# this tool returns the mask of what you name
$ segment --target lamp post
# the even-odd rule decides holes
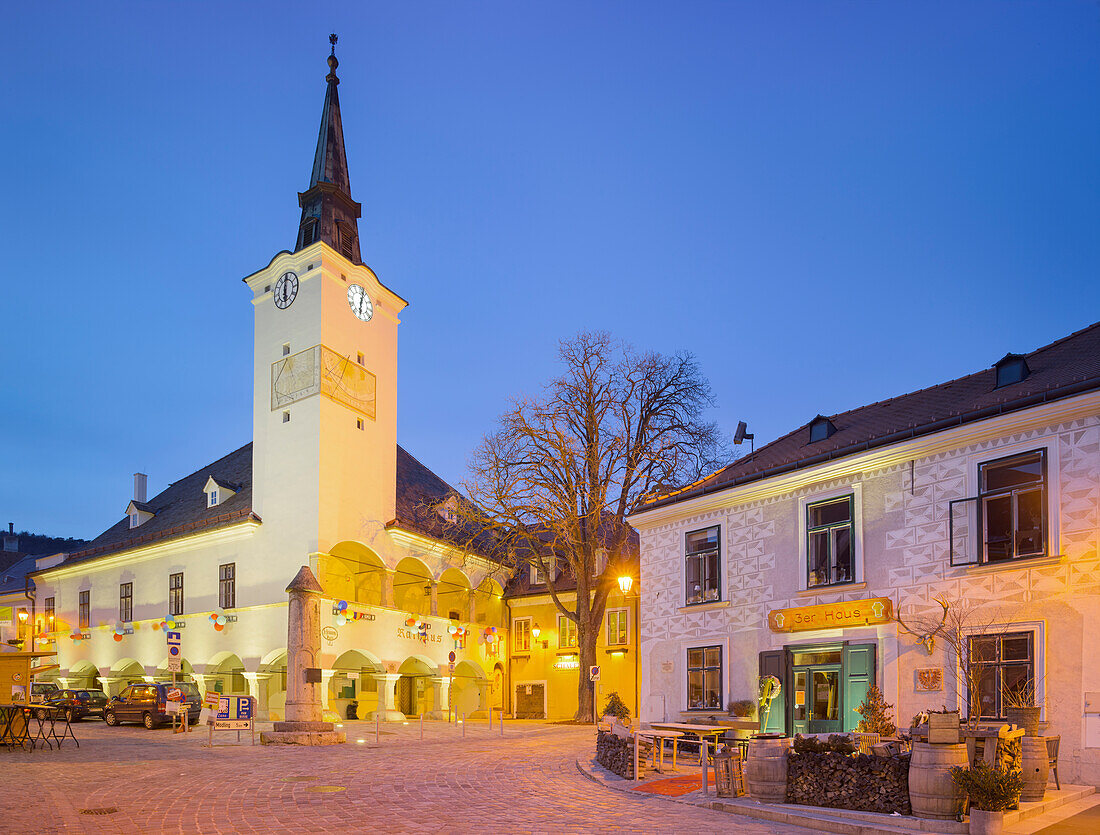
[[[635,592],[633,609],[632,624],[638,638],[634,665],[635,667],[635,707],[634,716],[639,717],[640,691],[639,675],[640,663],[640,626],[638,619],[640,608],[639,601],[640,595]],[[623,575],[618,578],[618,584],[624,598],[629,597],[633,584],[633,579],[631,575]]]

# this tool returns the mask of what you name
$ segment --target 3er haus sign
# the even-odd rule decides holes
[[[870,599],[774,610],[768,613],[768,625],[773,632],[784,632],[839,628],[887,623],[892,620],[892,601],[888,598],[870,598]]]

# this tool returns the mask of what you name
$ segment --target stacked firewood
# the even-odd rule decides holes
[[[861,754],[851,755],[831,752],[805,753],[791,752],[788,757],[787,803],[885,813],[911,814],[908,785],[909,755],[885,757]]]
[[[630,740],[604,731],[599,731],[597,737],[597,746],[596,759],[598,763],[619,776],[629,779],[634,778],[633,767],[634,748]]]

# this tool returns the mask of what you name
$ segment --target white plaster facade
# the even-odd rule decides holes
[[[781,634],[768,628],[770,610],[879,597],[891,598],[903,616],[939,611],[934,596],[986,602],[992,620],[1035,635],[1035,666],[1047,734],[1061,734],[1060,774],[1068,780],[1100,785],[1100,713],[1086,713],[1085,694],[1100,690],[1095,623],[1100,623],[1100,393],[1092,392],[696,497],[640,513],[630,520],[641,535],[641,719],[646,722],[676,716],[686,708],[686,648],[715,644],[724,647],[723,691],[725,701],[756,697],[760,652],[829,641],[874,642],[877,652],[876,680],[902,727],[920,710],[961,703],[953,659],[939,642],[931,655],[895,624]],[[977,495],[978,463],[1036,449],[1047,450],[1048,556],[999,564],[952,567],[949,557],[948,502]],[[856,509],[857,583],[806,590],[805,502],[837,494],[853,494]],[[721,526],[721,602],[685,606],[685,534],[716,524]],[[946,671],[942,692],[917,692],[916,669],[937,667]],[[976,547],[957,538],[956,549]]]

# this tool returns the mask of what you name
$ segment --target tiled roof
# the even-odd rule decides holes
[[[810,444],[810,422],[698,482],[652,500],[644,509],[648,510],[868,450],[1100,388],[1100,323],[1095,324],[1023,356],[1031,372],[1020,382],[996,388],[996,368],[990,368],[947,382],[828,417],[837,430],[826,438]]]
[[[26,555],[21,559],[0,569],[0,595],[25,590],[25,578],[28,573],[34,570],[36,561],[39,557],[35,555]]]
[[[108,554],[236,523],[251,516],[252,444],[248,443],[237,450],[181,479],[141,506],[156,515],[138,527],[130,529],[128,518],[124,518],[92,540],[88,547],[70,554],[64,564],[96,558]],[[220,482],[241,484],[241,490],[215,508],[208,508],[204,489],[207,479],[212,476]]]

